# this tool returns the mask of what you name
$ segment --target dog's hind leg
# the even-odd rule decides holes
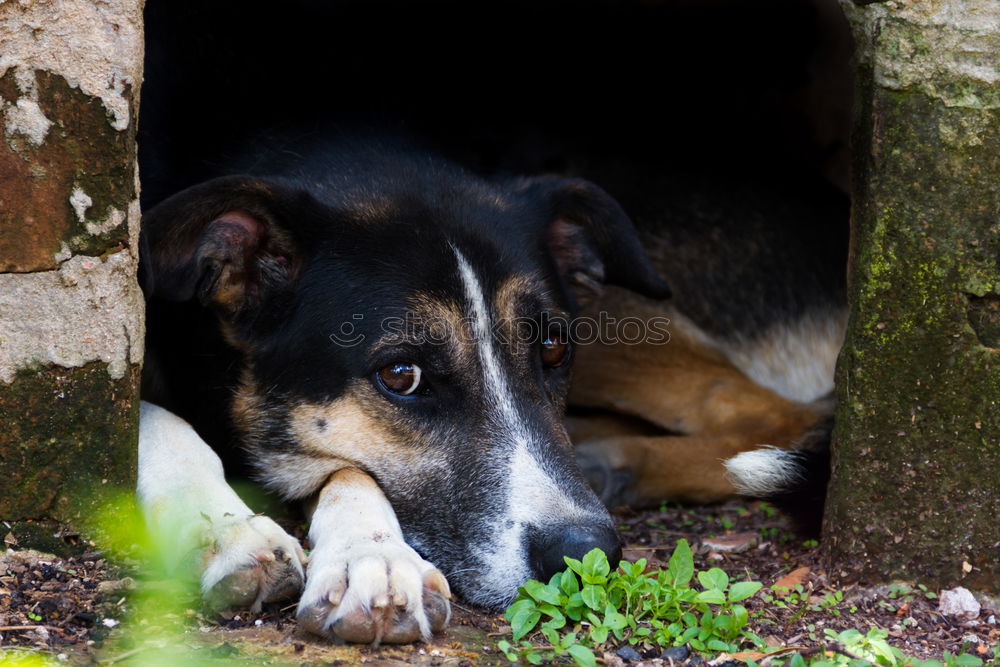
[[[726,460],[759,445],[742,435],[717,435],[709,436],[687,435],[669,436],[616,436],[583,440],[577,446],[577,456],[586,477],[604,503],[610,507],[622,505],[647,508],[664,500],[673,500],[703,503],[718,501],[736,495],[737,489],[727,476]]]
[[[445,577],[431,564],[424,560],[406,543],[392,507],[374,480],[357,468],[345,468],[333,474],[320,492],[312,516],[309,536],[312,546],[306,586],[298,608],[298,621],[311,632],[334,639],[375,644],[382,642],[401,643],[430,638],[431,632],[443,629],[450,619],[450,590]]]
[[[666,498],[708,502],[737,494],[737,487],[728,479],[724,460],[765,445],[790,448],[824,416],[811,407],[791,401],[752,381],[694,331],[687,330],[675,319],[668,344],[595,344],[578,346],[570,404],[579,409],[600,411],[593,420],[578,417],[567,423],[581,466],[606,504],[650,505]],[[666,311],[635,304],[632,311],[648,317],[665,315]],[[607,413],[628,416],[630,420],[608,418]],[[635,426],[645,421],[646,429]]]
[[[225,481],[222,464],[219,458],[188,423],[163,408],[143,402],[140,415],[138,497],[159,552],[174,570],[194,559],[199,570],[201,590],[207,602],[215,608],[248,607],[255,612],[266,602],[288,599],[302,590],[305,556],[298,542],[267,517],[254,514]]]

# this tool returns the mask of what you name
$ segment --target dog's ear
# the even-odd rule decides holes
[[[215,179],[189,188],[163,201],[145,214],[142,223],[142,246],[144,253],[140,274],[147,297],[154,296],[172,301],[197,300],[231,320],[253,311],[268,296],[290,289],[302,265],[299,244],[283,223],[292,216],[308,216],[320,206],[306,193],[274,181],[247,176],[232,176]]]
[[[581,178],[538,177],[522,181],[522,186],[531,196],[541,198],[545,207],[548,222],[544,239],[545,247],[565,285],[581,306],[599,296],[604,284],[615,284],[656,299],[670,297],[670,289],[653,267],[641,244],[633,223],[618,203],[600,187]]]

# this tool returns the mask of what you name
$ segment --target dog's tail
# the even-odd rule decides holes
[[[768,446],[739,454],[725,461],[728,477],[740,494],[767,500],[791,517],[799,532],[808,536],[819,536],[828,482],[830,475],[830,445],[833,426],[833,415],[822,417],[787,449]]]

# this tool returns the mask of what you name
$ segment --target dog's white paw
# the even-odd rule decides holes
[[[298,607],[298,621],[310,632],[336,640],[363,643],[403,643],[429,638],[431,633],[443,629],[450,619],[450,590],[446,579],[435,567],[423,559],[401,539],[387,535],[378,535],[362,541],[342,542],[335,548],[313,551],[308,569],[306,588]]]
[[[226,514],[220,517],[202,517],[207,522],[201,581],[203,595],[208,605],[216,609],[233,608],[248,608],[254,612],[259,611],[263,603],[280,601],[292,598],[302,590],[306,557],[298,541],[290,536],[271,519],[265,516]]]

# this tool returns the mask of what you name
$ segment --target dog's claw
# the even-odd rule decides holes
[[[450,619],[449,587],[443,575],[420,557],[407,545],[400,543],[371,545],[366,553],[351,561],[314,562],[310,565],[306,589],[299,606],[298,621],[309,632],[337,641],[375,644],[384,643],[406,643],[429,638],[431,633],[442,630]]]
[[[305,556],[298,542],[267,517],[260,516],[230,517],[210,523],[211,544],[204,553],[205,566],[202,578],[202,587],[206,605],[213,609],[248,608],[253,612],[259,611],[264,603],[275,602],[293,598],[303,588]]]
[[[405,600],[400,603],[394,598],[392,604],[373,605],[367,610],[360,606],[348,611],[338,609],[338,605],[318,604],[300,607],[298,622],[308,631],[335,641],[375,644],[384,643],[407,643],[427,638],[421,628],[420,614],[411,612]],[[437,591],[424,589],[422,611],[431,632],[443,631],[450,617],[450,603]]]

